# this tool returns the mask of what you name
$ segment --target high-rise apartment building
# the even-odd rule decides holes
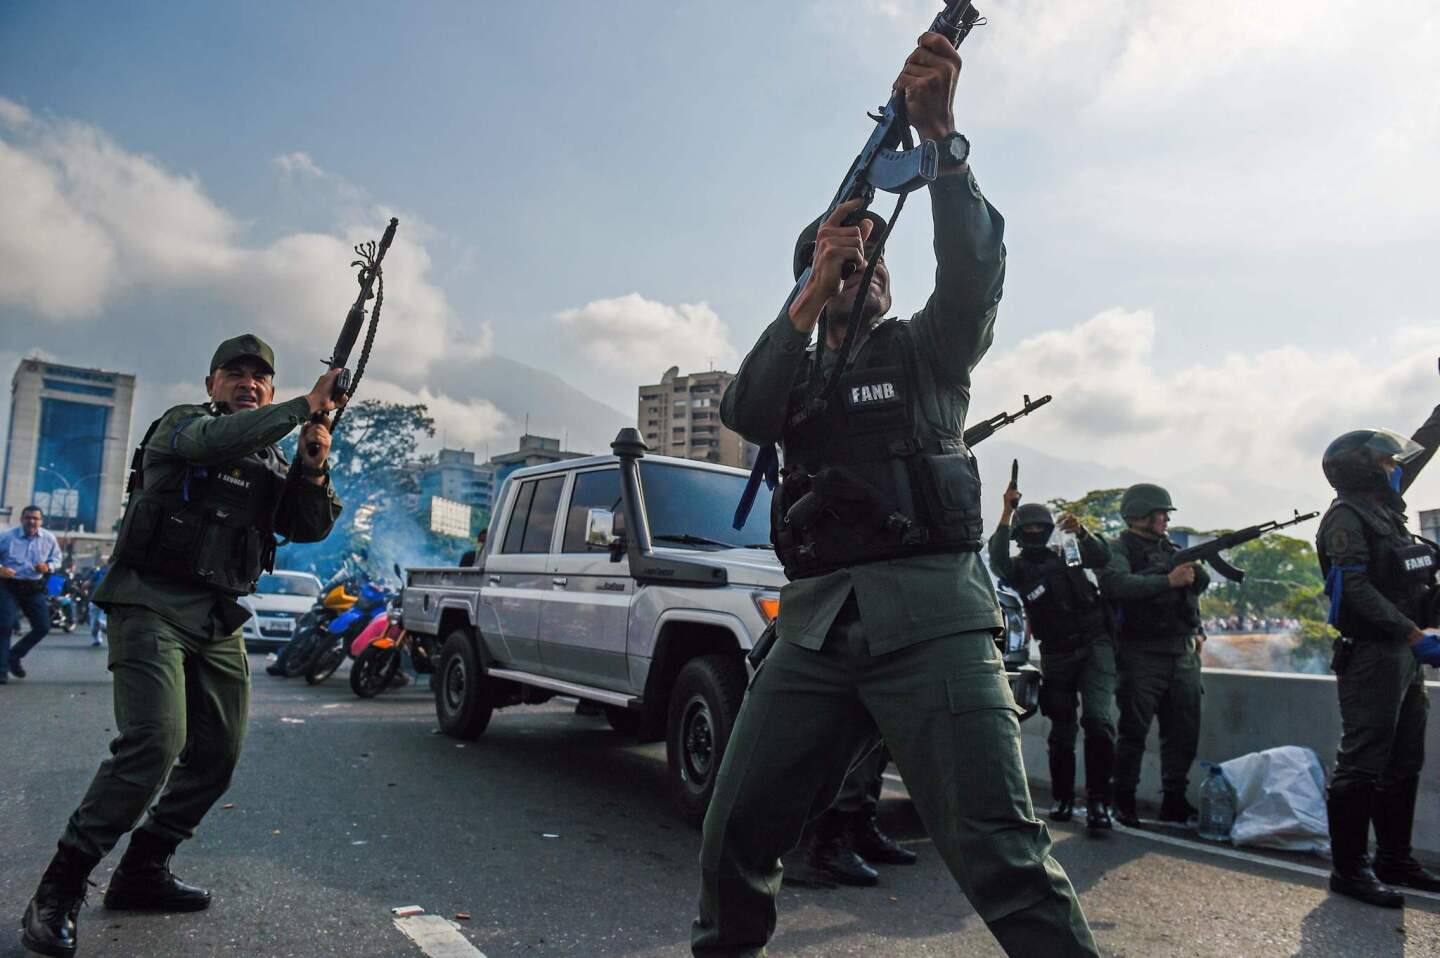
[[[422,495],[434,496],[471,506],[477,510],[488,514],[491,508],[496,468],[492,463],[476,462],[476,453],[466,450],[441,448],[434,463],[427,466],[421,477]]]
[[[721,397],[735,374],[714,370],[681,376],[678,367],[672,367],[663,375],[660,384],[640,386],[637,425],[648,446],[657,454],[706,461],[747,468],[753,463],[755,447],[721,424],[719,409]]]
[[[6,436],[3,479],[0,483],[0,502],[15,522],[24,506],[35,503],[47,513],[46,525],[53,530],[109,533],[119,517],[127,468],[135,379],[133,375],[57,364],[38,359],[22,359],[13,375],[10,413]]]

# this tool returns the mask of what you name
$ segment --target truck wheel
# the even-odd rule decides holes
[[[702,823],[713,791],[720,764],[737,716],[746,686],[746,672],[739,656],[712,654],[692,659],[681,669],[671,693],[668,718],[667,753],[671,797],[684,820],[697,827]]]
[[[474,740],[484,733],[495,707],[489,693],[489,683],[484,675],[476,650],[467,630],[458,628],[448,636],[443,644],[438,668],[434,680],[435,704],[438,724],[442,732],[451,737],[466,740]]]

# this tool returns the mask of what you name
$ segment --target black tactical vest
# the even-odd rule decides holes
[[[1123,640],[1143,642],[1149,639],[1194,634],[1200,623],[1198,594],[1188,589],[1169,589],[1163,594],[1145,600],[1130,600],[1117,604],[1118,636]],[[1147,540],[1127,530],[1117,538],[1118,545],[1124,552],[1133,573],[1141,575],[1167,575],[1170,570],[1170,557],[1180,550],[1167,536],[1155,541]]]
[[[1352,504],[1343,495],[1332,502],[1320,527],[1323,536],[1326,518],[1337,509],[1349,509],[1361,519],[1369,557],[1364,573],[1371,584],[1403,614],[1422,629],[1440,626],[1440,621],[1436,621],[1436,575],[1440,568],[1440,546],[1408,531],[1403,515],[1385,507],[1381,516],[1369,503]],[[1344,599],[1342,594],[1336,626],[1343,636],[1358,639],[1387,637],[1371,623],[1355,613]],[[1322,570],[1328,577],[1331,567],[1331,559],[1324,550],[1322,541],[1317,538],[1317,551]]]
[[[273,526],[274,514],[285,484],[286,462],[275,446],[239,459],[212,466],[188,465],[178,484],[172,488],[148,487],[144,480],[144,452],[160,421],[153,423],[133,455],[128,491],[130,496],[112,559],[132,568],[199,585],[233,596],[251,594],[261,573],[272,569],[276,545]]]
[[[1013,561],[1013,585],[1020,594],[1034,635],[1049,651],[1064,651],[1081,646],[1094,637],[1108,633],[1107,615],[1097,589],[1082,569],[1069,566],[1050,549],[1024,549]]]
[[[825,376],[813,355],[790,395],[782,445],[785,462],[781,487],[772,498],[772,541],[790,579],[811,577],[858,564],[915,555],[980,550],[983,534],[980,507],[980,483],[974,458],[957,433],[920,415],[920,378],[908,323],[890,319],[875,327],[831,395],[821,398]],[[818,397],[826,400],[823,409],[806,414]]]

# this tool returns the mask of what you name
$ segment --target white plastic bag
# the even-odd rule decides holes
[[[1325,773],[1316,753],[1308,748],[1285,746],[1248,754],[1223,763],[1220,767],[1237,794],[1237,815],[1231,835],[1232,844],[1274,848],[1329,855],[1328,820],[1325,800]]]

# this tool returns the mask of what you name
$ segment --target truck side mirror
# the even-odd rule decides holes
[[[615,514],[609,510],[597,508],[588,509],[585,540],[587,546],[607,548],[613,545],[618,539],[615,530]]]

